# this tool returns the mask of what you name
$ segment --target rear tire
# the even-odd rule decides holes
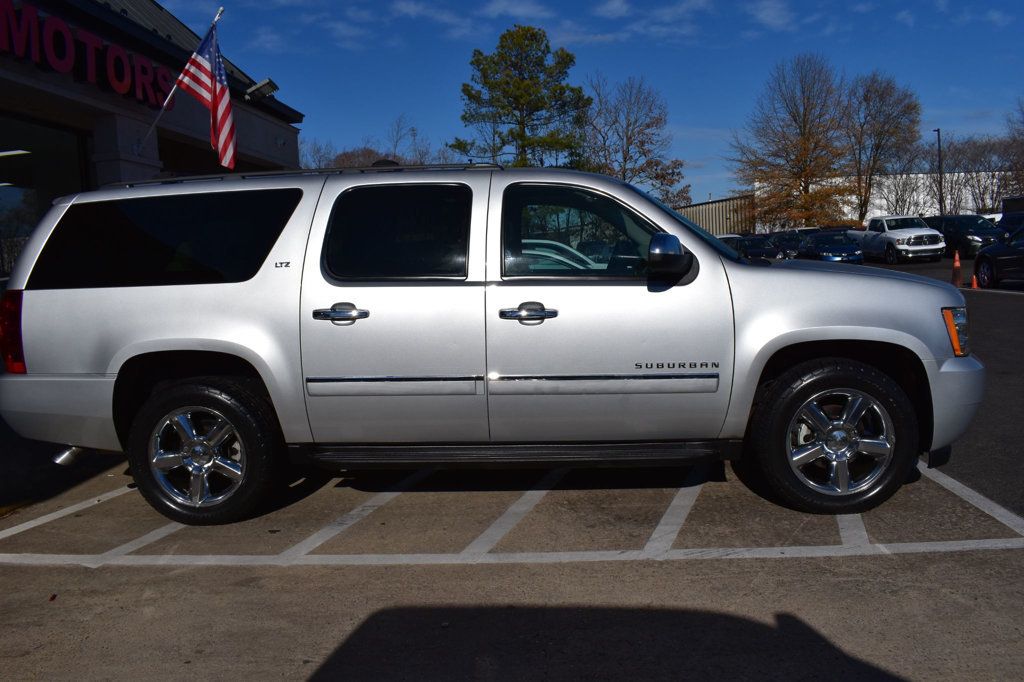
[[[133,422],[129,436],[128,458],[133,476],[141,493],[154,508],[172,520],[191,525],[207,525],[233,522],[250,516],[267,500],[284,457],[284,444],[277,421],[269,402],[255,383],[249,380],[221,377],[201,377],[174,383],[158,389],[144,404]]]
[[[771,493],[795,508],[814,513],[843,514],[863,512],[884,502],[906,481],[918,458],[918,426],[913,406],[903,390],[890,377],[863,363],[837,357],[799,364],[759,391],[750,430],[750,449]]]

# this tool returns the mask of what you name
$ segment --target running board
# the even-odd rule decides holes
[[[614,443],[501,444],[448,444],[442,445],[376,444],[300,445],[292,448],[320,463],[335,465],[408,466],[450,464],[490,464],[501,465],[543,463],[586,464],[602,465],[619,463],[628,464],[707,461],[740,458],[741,440],[706,440],[698,441]]]

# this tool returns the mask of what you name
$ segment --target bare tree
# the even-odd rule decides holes
[[[927,167],[924,157],[925,148],[920,145],[915,145],[889,161],[884,174],[879,176],[876,182],[877,194],[885,204],[885,212],[894,215],[917,215],[930,211],[927,188],[928,182],[926,173]]]
[[[1006,164],[1005,150],[1010,143],[1007,139],[988,136],[964,138],[961,144],[961,153],[963,157],[963,170],[968,197],[975,211],[979,213],[997,212],[1009,180]]]
[[[849,184],[842,180],[845,147],[843,133],[843,83],[829,63],[820,55],[802,54],[775,67],[743,131],[735,133],[732,145],[738,180],[756,192],[758,221],[764,224],[779,225],[812,224],[832,221],[842,214],[842,201],[852,193]]]
[[[857,220],[862,221],[866,218],[874,190],[875,178],[893,160],[907,153],[919,140],[921,106],[915,93],[908,88],[900,87],[893,78],[875,71],[865,76],[858,76],[851,83],[844,117],[843,132],[848,148],[850,172],[853,181]]]
[[[306,169],[315,169],[331,167],[338,152],[332,143],[328,141],[322,141],[316,138],[299,137],[299,155],[300,167]]]
[[[1019,195],[1024,194],[1024,98],[1017,100],[1017,105],[1007,118],[1007,144],[1004,150],[1004,162],[1009,172],[1009,176],[1005,190],[1005,195]]]
[[[925,155],[928,173],[926,187],[927,193],[937,208],[944,204],[946,214],[956,215],[965,210],[968,198],[967,177],[965,171],[967,167],[963,141],[958,137],[950,133],[944,135],[942,152],[943,162],[940,187],[940,177],[938,165],[938,150],[935,142],[930,142],[925,145]],[[941,187],[943,202],[939,201]]]
[[[397,159],[404,150],[406,145],[406,140],[410,138],[414,138],[416,134],[416,130],[410,123],[406,115],[404,113],[396,117],[389,126],[385,134],[386,146],[385,150],[388,154],[390,158]]]
[[[668,108],[662,96],[641,78],[632,78],[611,87],[603,76],[598,75],[590,79],[589,86],[593,102],[586,121],[583,165],[618,178],[626,182],[644,185],[658,194],[660,199],[676,209],[691,203],[690,185],[682,185],[684,161],[668,158],[672,138],[667,130]]]

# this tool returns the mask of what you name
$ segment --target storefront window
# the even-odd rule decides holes
[[[82,136],[66,129],[52,127],[0,114],[0,278],[6,278],[22,245],[55,198],[81,191],[85,186]]]

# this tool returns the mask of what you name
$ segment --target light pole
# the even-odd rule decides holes
[[[937,128],[933,130],[937,135],[938,163],[939,185],[939,201],[940,215],[945,215],[944,196],[944,178],[942,158],[941,129]]]

